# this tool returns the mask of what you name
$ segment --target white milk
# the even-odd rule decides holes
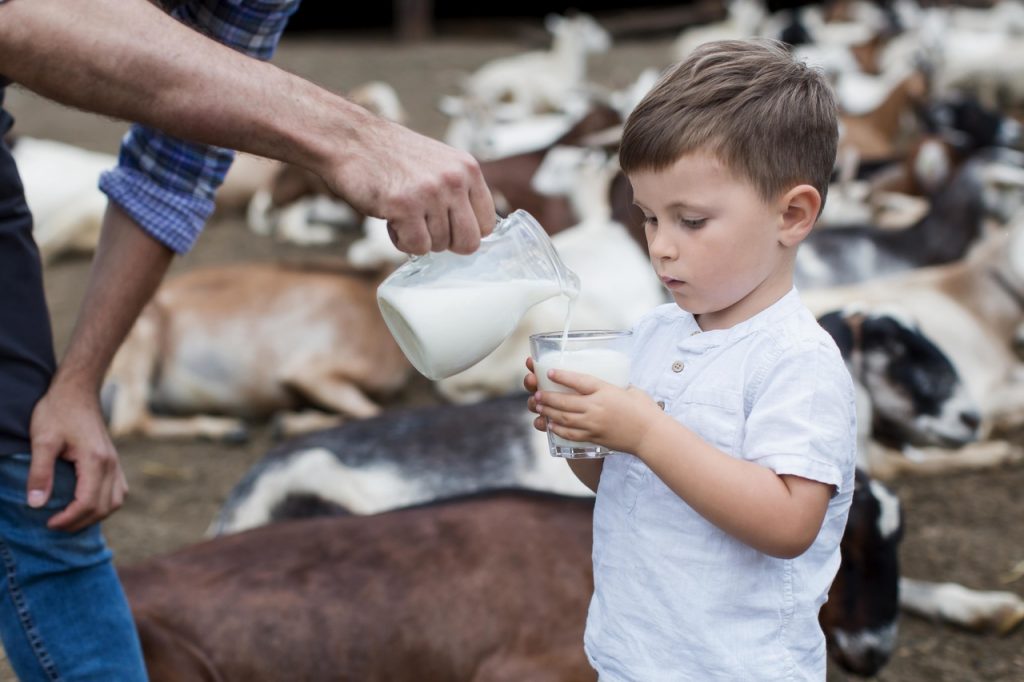
[[[378,292],[378,299],[385,322],[404,353],[417,370],[430,379],[439,379],[451,376],[472,366],[493,351],[514,329],[525,312],[533,305],[562,293],[557,283],[522,279],[521,280],[448,282],[441,286],[405,287],[382,287]]]
[[[590,349],[550,351],[542,355],[536,360],[535,371],[541,391],[569,392],[568,388],[552,381],[546,374],[552,369],[563,369],[587,374],[614,385],[625,388],[629,383],[631,362],[628,354],[619,351],[601,348],[588,348]],[[567,440],[549,432],[549,441],[553,447],[580,448],[596,449],[600,446],[592,443]]]

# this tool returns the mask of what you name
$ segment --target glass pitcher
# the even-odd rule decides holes
[[[492,233],[483,239],[478,250],[468,256],[446,251],[411,258],[382,282],[377,291],[377,299],[385,322],[405,355],[421,374],[435,380],[451,376],[472,366],[497,348],[511,333],[529,308],[542,301],[561,294],[575,300],[580,288],[579,277],[563,264],[547,234],[528,212],[517,210],[497,223]]]

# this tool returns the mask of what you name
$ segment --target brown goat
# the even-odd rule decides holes
[[[913,115],[913,105],[926,98],[928,87],[927,80],[922,72],[914,71],[898,84],[875,110],[861,115],[840,115],[841,131],[839,143],[839,154],[842,158],[854,153],[861,162],[890,161],[902,156],[904,122]]]
[[[404,386],[412,369],[383,323],[375,297],[379,276],[339,271],[307,270],[272,264],[241,264],[201,268],[166,281],[146,308],[112,363],[103,391],[110,430],[115,437],[134,433],[155,437],[237,438],[245,434],[240,418],[262,417],[311,405],[345,416],[369,417],[381,409],[368,395],[390,394]],[[156,416],[151,411],[198,416]]]
[[[372,517],[321,518],[280,524],[215,539],[120,572],[137,622],[152,682],[326,680],[409,682],[436,680],[504,682],[592,682],[596,679],[582,648],[583,624],[592,587],[590,555],[592,501],[522,493],[397,511]]]
[[[286,522],[223,536],[120,571],[136,619],[152,682],[322,680],[572,682],[596,679],[581,647],[587,608],[592,591],[591,544],[593,500],[522,491],[484,494],[369,516],[324,517]],[[858,476],[857,514],[847,529],[842,546],[845,579],[836,582],[821,615],[831,645],[855,644],[836,658],[853,670],[872,675],[890,657],[892,640],[871,633],[895,631],[898,534],[879,533],[879,503]]]

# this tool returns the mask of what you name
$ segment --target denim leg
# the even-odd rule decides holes
[[[72,465],[58,459],[52,497],[43,509],[30,509],[24,501],[30,457],[27,453],[0,457],[0,634],[11,665],[22,681],[135,682],[147,679],[137,634],[123,590],[111,563],[111,554],[97,524],[73,534],[46,529],[46,521],[73,499],[75,476]]]

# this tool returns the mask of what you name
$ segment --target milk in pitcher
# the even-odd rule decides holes
[[[562,293],[557,282],[521,279],[517,280],[455,282],[451,281],[420,287],[381,288],[378,295],[382,314],[402,350],[417,370],[430,379],[438,379],[454,375],[477,363],[509,336],[519,322],[524,311],[537,303]]]

